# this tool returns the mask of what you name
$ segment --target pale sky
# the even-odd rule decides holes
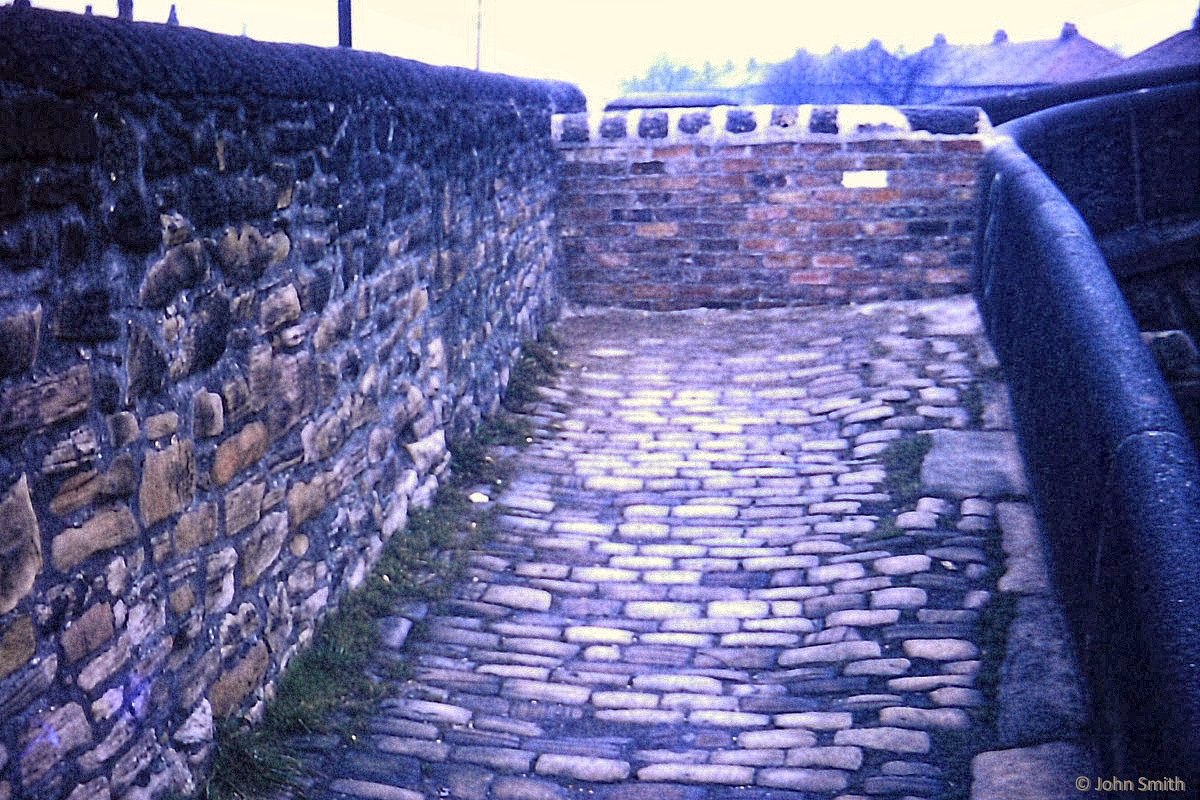
[[[931,43],[935,34],[943,32],[951,43],[987,43],[997,28],[1004,28],[1012,41],[1056,38],[1064,21],[1074,22],[1082,35],[1129,56],[1191,25],[1197,13],[1197,0],[1010,0],[984,4],[951,0],[569,0],[483,0],[483,69],[521,76],[561,79],[578,84],[588,96],[591,109],[619,93],[620,81],[641,74],[660,54],[688,64],[784,60],[799,48],[825,53],[834,46],[854,49],[877,37],[892,51],[901,46],[911,53]],[[354,47],[438,64],[474,67],[476,14],[481,0],[353,0]],[[175,0],[182,24],[230,34],[246,33],[253,38],[331,46],[337,43],[336,0]],[[135,19],[163,22],[171,0],[134,0]],[[33,0],[34,6],[81,12],[86,0]],[[116,16],[116,0],[92,0],[95,14]]]

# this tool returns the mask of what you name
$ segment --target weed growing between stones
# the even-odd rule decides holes
[[[978,381],[973,381],[962,390],[961,397],[962,407],[967,411],[971,427],[976,429],[982,427],[984,408],[981,386]]]
[[[556,371],[560,344],[551,332],[547,331],[540,340],[526,342],[510,376],[503,403],[504,407],[510,410],[518,411],[538,401],[537,388],[547,384]]]
[[[487,451],[492,447],[523,447],[532,436],[532,428],[527,419],[512,414],[507,409],[501,409],[495,418],[483,423],[472,438],[449,446],[455,479],[465,484],[494,484],[500,477],[501,470],[495,457]]]
[[[994,732],[999,704],[998,697],[1002,666],[1006,656],[1009,632],[1017,612],[1017,598],[1013,593],[995,591],[982,612],[978,628],[978,645],[981,651],[979,672],[976,677],[976,685],[986,698],[977,719],[981,728]]]
[[[970,732],[943,731],[937,735],[937,747],[944,755],[942,762],[948,766],[945,774],[946,800],[968,800],[972,783],[971,764],[975,756],[994,747],[999,701],[998,697],[1002,666],[1006,656],[1009,630],[1016,615],[1017,597],[1011,594],[995,591],[983,610],[976,629],[976,639],[980,652],[980,665],[975,685],[983,694],[985,700],[973,711],[974,725]],[[993,552],[989,554],[993,564],[1003,564],[1002,557]],[[998,546],[989,546],[989,550],[999,550]],[[993,582],[999,576],[992,574]]]
[[[891,441],[881,455],[885,471],[884,488],[890,496],[895,507],[900,508],[918,499],[921,487],[920,474],[922,462],[932,447],[933,443],[931,436],[922,434],[914,437],[904,437]]]
[[[880,516],[873,531],[866,538],[874,540],[879,540],[903,537],[905,535],[905,531],[897,526],[895,521],[896,517],[895,513],[887,513]]]
[[[210,776],[196,795],[197,800],[242,800],[278,796],[303,799],[304,769],[291,738],[317,733],[332,733],[354,740],[364,718],[388,692],[388,686],[407,677],[411,667],[403,660],[382,661],[376,657],[380,643],[380,619],[393,614],[403,602],[428,602],[444,598],[465,573],[468,554],[490,535],[493,508],[472,502],[467,493],[480,483],[502,485],[506,468],[488,452],[489,448],[522,448],[531,441],[532,425],[516,413],[538,398],[537,387],[548,382],[556,371],[557,349],[548,331],[542,342],[527,342],[512,373],[505,401],[497,417],[482,424],[471,439],[451,447],[451,479],[441,487],[431,508],[411,510],[406,527],[391,538],[364,584],[344,597],[338,608],[319,625],[310,645],[291,660],[259,725],[250,729],[230,719],[218,727]]]

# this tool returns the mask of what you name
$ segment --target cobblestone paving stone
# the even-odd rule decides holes
[[[964,796],[971,752],[962,751],[987,708],[976,677],[981,665],[980,617],[1002,573],[996,505],[1023,501],[998,473],[1021,475],[1012,447],[966,454],[983,481],[975,492],[969,470],[898,508],[886,489],[882,452],[890,442],[929,430],[1007,431],[1007,402],[971,301],[956,299],[837,308],[657,313],[594,309],[568,316],[556,326],[567,365],[534,412],[538,433],[500,497],[500,535],[474,558],[469,581],[426,612],[422,633],[405,643],[416,673],[372,720],[366,743],[328,763],[320,797],[533,800],[573,797],[679,800]]]

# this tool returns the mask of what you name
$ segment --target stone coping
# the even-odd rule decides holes
[[[831,106],[813,105],[778,105],[718,106],[710,108],[664,108],[559,114],[552,117],[552,138],[558,146],[622,147],[652,144],[706,143],[735,145],[808,140],[903,138],[931,136],[977,137],[991,134],[991,125],[982,110],[972,107],[904,107],[847,104]]]
[[[255,41],[246,37],[222,35],[193,28],[127,21],[103,17],[8,6],[0,8],[0,74],[5,82],[45,89],[61,95],[101,92],[123,95],[147,93],[159,96],[210,96],[223,95],[311,100],[345,100],[374,97],[401,98],[424,104],[507,102],[565,112],[583,110],[586,101],[577,87],[563,82],[524,79],[454,67],[437,67],[411,60],[357,50]]]

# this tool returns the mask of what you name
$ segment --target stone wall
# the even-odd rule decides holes
[[[554,137],[564,160],[560,222],[565,261],[565,292],[575,302],[666,309],[696,306],[754,306],[930,297],[968,290],[978,167],[990,127],[977,109],[763,106],[649,110],[555,116]]]
[[[446,444],[496,407],[520,343],[556,312],[556,249],[552,227],[557,161],[548,135],[551,112],[583,107],[577,90],[349,52],[266,44],[200,32],[9,8],[0,13],[0,798],[151,798],[183,784],[209,752],[214,718],[259,712],[274,680],[326,611],[362,579],[385,540],[403,527],[409,507],[429,502],[448,466]]]

